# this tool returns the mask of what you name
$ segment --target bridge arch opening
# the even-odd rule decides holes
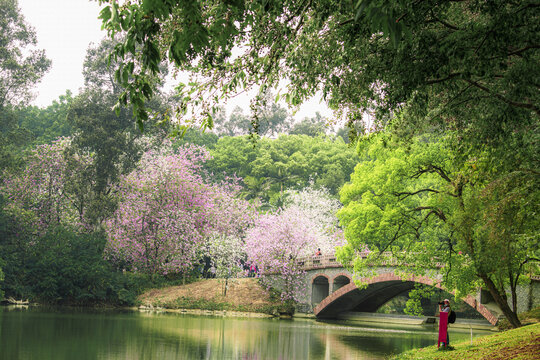
[[[344,286],[350,284],[351,280],[348,276],[344,275],[339,275],[335,277],[333,281],[332,292],[334,292],[338,290]]]
[[[319,304],[324,298],[328,297],[330,288],[329,279],[326,275],[318,275],[313,279],[312,286],[312,295],[311,297],[313,305]]]
[[[374,312],[380,307],[395,297],[408,291],[413,289],[416,283],[432,286],[440,288],[439,284],[436,281],[425,276],[411,276],[406,278],[402,278],[392,273],[384,273],[372,278],[367,278],[363,281],[368,283],[368,287],[361,290],[357,288],[354,283],[350,283],[341,287],[325,298],[320,303],[314,307],[314,312],[317,317],[322,318],[333,318],[341,313],[351,311],[370,312]],[[497,313],[493,313],[473,297],[469,295],[463,301],[480,314],[493,325],[497,324],[498,318]]]

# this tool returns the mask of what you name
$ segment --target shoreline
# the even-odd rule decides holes
[[[182,314],[198,315],[205,316],[227,317],[231,317],[235,318],[237,317],[258,318],[279,318],[281,317],[259,312],[240,311],[228,310],[221,310],[199,309],[193,309],[183,308],[173,309],[161,307],[147,306],[142,305],[138,307],[131,308],[132,310],[136,310],[140,312],[157,313],[162,312]]]

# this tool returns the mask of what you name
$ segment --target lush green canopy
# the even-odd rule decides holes
[[[349,243],[339,251],[339,258],[344,264],[354,260],[354,269],[358,278],[369,274],[368,262],[385,260],[390,256],[398,261],[402,271],[423,273],[437,270],[443,273],[443,286],[463,296],[484,284],[511,323],[517,326],[516,287],[521,275],[539,272],[538,263],[531,267],[531,261],[538,261],[540,253],[538,231],[540,224],[537,216],[540,196],[538,174],[526,168],[527,162],[519,163],[523,167],[505,175],[493,174],[493,158],[489,151],[477,152],[465,161],[455,153],[451,135],[440,139],[427,135],[416,138],[407,146],[397,144],[385,133],[362,140],[359,144],[360,161],[349,183],[344,186],[340,194],[344,207],[338,214]],[[369,260],[356,259],[356,252],[367,247],[372,251]],[[506,291],[509,287],[512,308],[509,307]]]
[[[51,65],[50,60],[46,58],[44,50],[36,49],[37,39],[34,29],[26,22],[18,7],[17,0],[2,0],[0,4],[0,170],[13,165],[17,160],[17,147],[26,142],[30,137],[28,132],[18,126],[17,117],[14,108],[27,102],[32,96],[32,88],[40,80]]]
[[[326,188],[333,194],[337,194],[342,185],[349,180],[349,176],[358,160],[353,148],[348,147],[341,138],[333,139],[329,137],[310,137],[306,135],[282,135],[275,139],[261,138],[255,145],[248,136],[236,137],[224,137],[219,139],[211,151],[212,159],[207,162],[207,168],[216,179],[224,176],[238,176],[244,180],[246,194],[249,199],[258,198],[275,204],[281,202],[285,189],[300,189],[306,187],[312,182],[317,186]]]
[[[186,115],[186,104],[203,104],[200,120],[212,126],[213,104],[223,95],[257,84],[264,90],[284,79],[288,80],[287,100],[294,106],[320,90],[331,106],[346,115],[350,121],[359,120],[365,111],[374,112],[380,125],[389,119],[387,115],[399,109],[409,109],[408,115],[400,127],[406,130],[417,130],[426,124],[458,129],[474,137],[481,135],[495,140],[500,133],[537,121],[540,111],[539,78],[540,18],[537,1],[479,1],[429,0],[412,2],[407,0],[309,1],[282,0],[278,1],[191,1],[149,0],[129,1],[120,6],[116,1],[102,0],[108,4],[101,13],[105,28],[112,32],[126,35],[114,54],[124,63],[117,75],[127,92],[120,100],[124,103],[131,102],[141,111],[143,96],[152,93],[145,75],[157,73],[160,62],[167,59],[178,68],[199,72],[199,82],[180,89],[184,96],[179,115]]]

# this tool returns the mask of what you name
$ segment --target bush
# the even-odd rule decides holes
[[[0,251],[5,257],[3,269],[5,273],[5,280],[2,287],[7,296],[48,304],[73,305],[113,305],[128,306],[136,304],[136,297],[147,289],[181,281],[177,279],[118,271],[102,257],[106,239],[104,233],[79,233],[63,227],[57,227],[38,239],[25,239],[15,236],[7,236],[0,241]]]
[[[82,234],[60,227],[49,232],[38,240],[30,249],[29,260],[26,264],[27,279],[31,285],[31,292],[36,300],[51,303],[65,303],[79,305],[107,302],[111,284],[114,280],[114,273],[112,268],[103,258],[103,251],[105,244],[105,237],[101,233]]]
[[[3,274],[1,266],[2,266],[2,261],[0,258],[0,284],[4,279],[4,274]],[[3,296],[4,294],[1,288],[0,289],[0,301],[2,301],[4,297]]]

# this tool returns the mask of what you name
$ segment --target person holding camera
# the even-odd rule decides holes
[[[438,303],[439,307],[439,313],[446,313],[444,317],[444,321],[443,322],[443,317],[439,314],[440,320],[440,324],[439,333],[441,333],[441,325],[446,327],[445,328],[446,336],[446,341],[442,343],[446,346],[449,346],[448,322],[448,317],[451,311],[450,303],[450,299],[446,299],[443,301]],[[444,322],[446,324],[441,324]]]

